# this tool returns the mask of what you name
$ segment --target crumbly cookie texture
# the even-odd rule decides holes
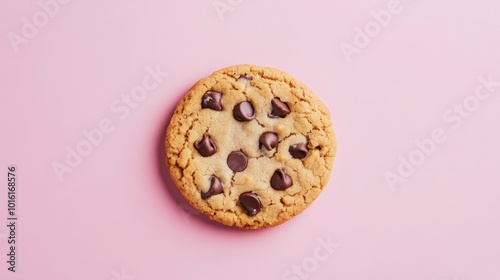
[[[165,141],[166,161],[171,177],[186,199],[198,210],[212,219],[229,226],[251,229],[270,227],[283,223],[301,212],[315,200],[329,180],[336,152],[336,142],[328,109],[306,86],[283,71],[267,67],[248,65],[237,65],[220,70],[197,82],[187,93],[178,104],[168,127]]]

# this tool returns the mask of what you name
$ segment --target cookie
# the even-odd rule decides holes
[[[192,206],[212,219],[226,225],[249,229],[256,229],[278,225],[299,214],[316,199],[329,180],[336,152],[336,142],[328,109],[306,86],[283,71],[267,67],[248,65],[237,65],[217,71],[196,83],[179,102],[168,127],[165,141],[167,166],[172,179],[183,195]]]

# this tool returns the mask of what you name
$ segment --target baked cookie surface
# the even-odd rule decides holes
[[[168,127],[165,141],[167,166],[172,179],[183,195],[192,206],[212,219],[229,226],[252,229],[274,226],[283,223],[304,210],[315,200],[329,180],[336,152],[336,142],[328,110],[322,102],[303,84],[284,72],[273,68],[248,65],[237,65],[222,69],[197,82],[179,102]]]

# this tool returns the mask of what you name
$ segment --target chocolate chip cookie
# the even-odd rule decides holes
[[[336,143],[328,109],[306,86],[283,71],[267,67],[248,65],[237,65],[220,70],[197,82],[187,93],[178,104],[168,127],[165,141],[166,161],[171,177],[185,198],[197,209],[212,219],[226,225],[252,229],[274,226],[283,223],[303,211],[316,199],[329,180],[336,152]]]

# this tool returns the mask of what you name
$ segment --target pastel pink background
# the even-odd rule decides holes
[[[375,280],[500,280],[500,87],[456,131],[441,118],[443,113],[473,93],[480,75],[500,82],[500,2],[491,0],[401,1],[402,11],[348,64],[339,47],[343,41],[352,44],[356,27],[363,28],[372,18],[370,12],[385,8],[389,0],[295,1],[245,0],[219,18],[210,0],[86,1],[74,0],[64,6],[29,42],[14,52],[7,36],[9,32],[21,33],[22,17],[30,18],[41,9],[37,1],[3,0],[0,12],[0,191],[0,279],[121,280],[115,275],[123,270],[136,280],[185,279],[282,279],[286,271],[314,256],[318,238],[330,238],[341,245],[309,275],[307,279]],[[331,111],[339,146],[331,181],[316,202],[302,214],[279,227],[257,231],[244,231],[218,226],[192,213],[164,171],[162,144],[164,133],[176,102],[194,82],[220,68],[242,62],[281,68],[310,86]],[[393,192],[383,178],[386,171],[397,172],[398,156],[407,157],[416,147],[413,141],[429,137],[434,128],[443,128],[449,138]],[[117,127],[60,183],[51,167],[52,161],[64,162],[67,146],[75,147],[84,137],[81,130],[96,128],[102,118],[110,118]],[[18,273],[6,271],[6,172],[8,164],[18,165]],[[147,65],[171,73],[124,121],[109,109],[111,102],[141,83]]]

